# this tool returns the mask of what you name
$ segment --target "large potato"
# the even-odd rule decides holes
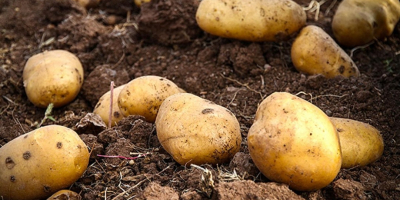
[[[109,123],[110,101],[111,101],[111,91],[108,91],[108,92],[102,95],[99,100],[94,109],[93,113],[98,114],[102,119],[105,123],[107,126]],[[113,126],[123,118],[123,116],[120,110],[118,103],[118,98],[120,93],[125,86],[126,85],[121,85],[113,90],[113,99],[111,121],[111,126]]]
[[[209,33],[218,36],[226,38],[231,38],[249,41],[278,41],[285,39],[293,33],[297,31],[306,24],[306,15],[301,6],[291,0],[260,0],[256,1],[252,0],[202,0],[198,8],[196,15],[197,22],[200,28]]]
[[[332,29],[335,37],[339,44],[350,47],[353,47],[366,44],[375,39],[382,39],[391,35],[400,17],[400,4],[399,0],[343,0],[340,4],[333,18],[332,25]]]
[[[158,139],[166,151],[179,163],[183,165],[192,163],[195,164],[203,164],[207,163],[212,164],[222,163],[226,162],[233,157],[235,153],[239,151],[241,143],[241,136],[239,123],[234,115],[227,109],[214,103],[189,93],[180,93],[168,97],[162,104],[156,119],[156,127]]]
[[[328,78],[332,78],[338,76],[348,77],[355,76],[355,77],[359,76],[359,70],[353,61],[343,49],[322,29],[313,25],[309,25],[301,30],[300,34],[296,38],[292,45],[291,54],[292,62],[297,70],[306,74],[315,75],[320,74]]]
[[[124,116],[135,115],[140,115],[145,117],[146,121],[150,122],[154,122],[159,108],[162,102],[168,97],[174,94],[178,93],[183,92],[176,84],[169,80],[165,78],[157,76],[143,76],[135,79],[126,84],[126,85],[121,91],[118,98],[118,104],[121,112]]]
[[[379,131],[374,127],[368,124],[359,121],[343,118],[337,118],[331,117],[330,119],[336,128],[339,135],[341,145],[342,153],[342,168],[350,168],[358,166],[364,166],[369,164],[377,160],[381,157],[383,153],[384,147],[383,139]]]
[[[63,50],[52,50],[37,54],[29,58],[23,70],[23,82],[28,99],[36,106],[45,108],[52,102],[56,108],[70,103],[78,94],[82,85],[84,74],[82,66],[78,58],[70,52]]]
[[[275,92],[262,101],[257,110],[255,120],[248,133],[248,146],[250,155],[258,169],[270,180],[288,184],[290,188],[300,191],[312,191],[320,189],[326,186],[332,182],[338,173],[341,167],[341,150],[338,136],[335,128],[326,114],[317,107],[310,103],[296,96],[283,92]]]
[[[74,183],[84,172],[88,166],[89,158],[89,153],[85,144],[73,130],[59,125],[49,125],[35,130],[20,136],[9,142],[0,148],[0,193],[3,198],[9,200],[31,200],[45,198],[51,195],[55,192],[67,187]]]

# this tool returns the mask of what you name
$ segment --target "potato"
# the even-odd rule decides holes
[[[94,109],[93,113],[98,114],[102,119],[107,126],[109,123],[110,99],[111,101],[111,91],[109,91],[101,96],[99,100]],[[113,126],[117,124],[123,117],[118,104],[118,97],[121,91],[125,86],[126,85],[121,85],[113,90],[113,97],[112,112],[113,110],[111,121],[111,126]]]
[[[54,107],[60,107],[72,102],[78,94],[82,85],[84,74],[82,66],[78,58],[70,52],[63,50],[52,50],[37,54],[29,58],[23,70],[23,82],[28,99],[36,106],[46,108],[50,103],[54,103]]]
[[[291,54],[292,62],[297,70],[305,74],[314,75],[320,74],[327,78],[333,78],[337,76],[349,77],[353,76],[355,77],[359,76],[359,70],[353,61],[343,49],[322,29],[313,25],[309,25],[301,30],[300,34],[296,38],[292,45]]]
[[[210,34],[226,38],[232,38],[241,40],[257,42],[266,41],[279,41],[287,38],[306,24],[306,14],[300,5],[291,0],[261,0],[257,1],[249,0],[202,0],[197,10],[196,19],[199,27]]]
[[[383,39],[386,37],[391,35],[400,17],[400,4],[399,0],[345,0],[340,3],[332,21],[332,29],[335,37],[339,44],[350,47],[353,47],[367,44],[375,39]]]
[[[61,190],[55,193],[46,200],[80,200],[82,199],[80,195],[75,192],[68,190]]]
[[[118,104],[121,112],[124,116],[135,115],[140,115],[145,117],[146,121],[150,122],[154,122],[159,108],[162,102],[168,97],[174,94],[179,93],[184,91],[177,86],[177,85],[168,79],[157,76],[147,76],[143,76],[135,79],[126,84],[126,85],[121,91],[118,98]]]
[[[374,127],[368,124],[358,121],[344,118],[340,118],[330,117],[331,121],[336,128],[339,135],[341,145],[342,155],[342,168],[350,168],[358,166],[364,166],[376,161],[382,156],[384,148],[384,144],[383,139],[379,131]]]
[[[75,0],[79,5],[87,9],[95,7],[99,5],[100,1],[101,0]]]
[[[273,181],[288,184],[290,188],[299,191],[314,191],[323,188],[332,182],[339,172],[341,165],[341,150],[338,135],[335,128],[326,114],[317,107],[310,103],[294,95],[284,92],[275,92],[262,101],[257,110],[254,122],[248,133],[248,146],[250,155],[258,169],[269,179]]]
[[[217,164],[227,162],[239,151],[242,139],[241,136],[239,123],[236,118],[228,109],[195,95],[187,93],[180,93],[168,97],[162,104],[156,119],[156,123],[157,136],[162,146],[176,161],[182,165],[191,164]]]
[[[59,125],[49,125],[35,130],[20,136],[9,142],[0,148],[0,193],[3,198],[9,200],[31,200],[45,198],[50,196],[55,192],[67,187],[74,183],[84,172],[88,166],[89,158],[89,153],[85,144],[73,130]]]
[[[134,0],[134,2],[137,7],[142,7],[140,6],[144,3],[147,3],[151,1],[152,0]]]

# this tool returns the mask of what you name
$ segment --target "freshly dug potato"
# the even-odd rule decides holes
[[[75,0],[79,5],[87,9],[95,7],[99,5],[100,1],[101,0]]]
[[[55,192],[67,187],[74,183],[84,172],[88,166],[89,158],[89,153],[85,144],[73,130],[59,125],[49,125],[35,130],[20,136],[9,142],[0,148],[0,193],[3,198],[9,200],[31,200],[45,198],[50,196]]]
[[[145,3],[152,1],[150,0],[134,0],[134,2],[136,6],[141,7],[142,4]]]
[[[174,94],[178,93],[183,92],[176,84],[169,80],[165,78],[157,76],[147,76],[139,77],[129,82],[121,91],[118,98],[118,104],[121,112],[124,116],[135,115],[140,115],[145,117],[146,121],[150,122],[154,122],[159,108],[162,102],[168,97]]]
[[[337,175],[341,167],[341,150],[338,136],[335,128],[326,114],[317,107],[310,103],[294,95],[284,92],[275,92],[262,101],[257,110],[255,120],[248,133],[248,146],[250,155],[258,169],[269,179],[273,181],[288,184],[290,188],[299,191],[314,191],[323,188],[332,182]]]
[[[70,52],[63,50],[52,50],[37,54],[28,59],[23,71],[23,82],[28,99],[35,105],[39,107],[46,108],[50,103],[54,103],[54,107],[60,107],[72,102],[78,94],[82,85],[84,74],[82,66],[78,58]]]
[[[350,47],[360,46],[368,43],[376,39],[383,39],[391,35],[396,25],[400,18],[400,4],[399,0],[343,0],[340,4],[333,18],[332,25],[332,29],[335,37],[339,44]]]
[[[234,115],[228,109],[195,95],[187,93],[180,93],[168,97],[162,104],[156,119],[156,127],[158,139],[166,151],[171,154],[175,161],[183,165],[192,163],[198,165],[207,163],[212,164],[224,163],[228,161],[239,151],[242,139],[241,136],[239,123]]]
[[[338,118],[330,117],[331,121],[336,128],[339,135],[341,145],[342,155],[342,168],[350,168],[358,166],[364,166],[369,164],[377,160],[382,156],[384,148],[384,144],[383,139],[379,131],[374,127],[368,124],[359,121],[343,118]]]
[[[73,191],[69,190],[61,190],[55,193],[46,200],[80,200],[82,199],[80,195]]]
[[[320,74],[327,78],[333,78],[337,76],[349,77],[354,76],[359,76],[359,70],[353,61],[343,49],[322,29],[313,25],[309,25],[301,30],[300,34],[296,38],[292,45],[291,54],[292,62],[297,70],[305,74],[314,75]]]
[[[196,15],[196,19],[199,27],[210,34],[226,38],[232,38],[241,40],[257,42],[264,41],[279,41],[287,38],[292,34],[296,32],[306,24],[306,15],[302,7],[292,0],[260,0],[256,1],[252,0],[202,0],[198,8]]]
[[[102,119],[105,123],[107,126],[109,122],[110,101],[111,99],[111,91],[106,92],[108,93],[103,94],[103,95],[99,100],[94,109],[93,113],[98,114]],[[113,98],[112,111],[111,126],[113,126],[123,118],[123,116],[118,105],[118,97],[121,91],[125,86],[126,85],[121,85],[113,90]]]

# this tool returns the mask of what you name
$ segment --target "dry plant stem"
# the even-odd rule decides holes
[[[99,157],[112,158],[119,158],[129,160],[133,160],[138,158],[143,157],[147,155],[147,153],[143,153],[145,154],[140,154],[139,156],[133,157],[117,156],[107,155],[102,155],[98,154],[97,156]]]
[[[353,57],[354,52],[359,49],[363,49],[366,48],[375,42],[375,40],[371,41],[371,42],[367,44],[362,46],[358,46],[354,48],[350,51],[350,57]]]
[[[108,128],[111,128],[112,119],[112,115],[113,109],[112,111],[113,103],[113,92],[114,86],[115,86],[113,81],[111,81],[110,86],[110,104],[109,115]]]

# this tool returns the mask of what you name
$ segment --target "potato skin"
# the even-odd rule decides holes
[[[266,41],[279,41],[287,38],[306,24],[306,15],[301,6],[291,0],[261,0],[257,1],[249,0],[202,0],[198,8],[196,15],[196,19],[199,27],[210,34],[226,38],[232,38],[241,40],[257,42]]]
[[[383,139],[379,131],[374,127],[368,124],[358,121],[350,119],[343,118],[339,118],[331,117],[330,119],[336,128],[339,135],[341,145],[342,153],[342,168],[352,168],[358,166],[364,166],[376,161],[382,156],[384,148],[384,144]]]
[[[236,118],[228,109],[195,95],[187,93],[180,93],[168,97],[162,104],[156,119],[156,127],[158,139],[164,148],[176,161],[182,165],[193,163],[198,165],[207,163],[212,164],[224,163],[228,161],[239,151],[242,139],[241,136],[239,123]]]
[[[67,187],[74,183],[84,172],[88,166],[89,158],[89,153],[85,144],[73,130],[59,125],[49,125],[35,130],[20,136],[9,142],[0,148],[0,193],[4,199],[11,200],[26,200],[46,198],[59,190]]]
[[[23,80],[26,93],[29,100],[36,106],[46,108],[50,103],[54,103],[54,107],[60,107],[72,102],[78,94],[83,83],[84,72],[81,64],[78,58],[70,52],[63,50],[52,50],[37,54],[29,58],[23,70]]]
[[[313,75],[320,74],[327,78],[333,78],[337,76],[349,77],[353,76],[358,77],[360,73],[357,67],[353,61],[341,47],[322,29],[313,25],[309,25],[302,29],[300,33],[292,44],[291,53],[292,62],[297,70],[306,74]]]
[[[73,191],[69,190],[61,190],[55,193],[46,200],[80,200],[82,199],[80,195]]]
[[[124,116],[135,115],[140,115],[145,117],[146,121],[150,122],[154,122],[159,108],[162,102],[168,97],[174,94],[182,92],[183,90],[179,88],[176,84],[169,80],[165,78],[157,76],[152,76],[147,76],[139,77],[129,82],[121,91],[118,98],[118,104],[121,112]]]
[[[111,101],[111,91],[108,91],[100,97],[100,98],[94,109],[93,113],[98,114],[102,119],[107,126],[109,122],[109,121],[110,99]],[[118,103],[118,98],[120,93],[125,86],[126,85],[121,85],[113,90],[113,102],[112,109],[113,111],[111,121],[111,126],[114,126],[124,117],[120,110]]]
[[[332,21],[332,29],[335,37],[339,44],[349,47],[364,45],[374,40],[374,38],[381,39],[391,35],[400,17],[400,2],[397,0],[345,0],[340,3]]]
[[[299,191],[314,191],[323,188],[332,182],[340,170],[341,164],[341,150],[338,136],[335,129],[328,116],[316,106],[294,95],[284,92],[275,92],[262,101],[257,110],[255,120],[248,133],[248,144],[250,155],[258,169],[270,180],[288,184],[290,188]]]

